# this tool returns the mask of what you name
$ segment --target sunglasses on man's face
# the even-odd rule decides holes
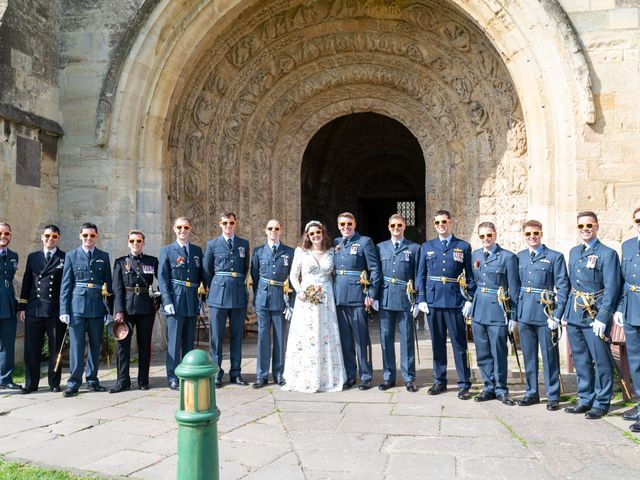
[[[187,231],[190,230],[191,227],[188,225],[177,225],[174,227],[178,230],[183,230]]]
[[[390,229],[401,228],[405,225],[402,223],[393,223],[389,224]]]
[[[433,222],[435,226],[443,225],[447,225],[448,224],[448,220],[446,219],[442,219],[444,220],[434,220],[434,222]]]
[[[350,226],[348,227],[353,226],[353,222],[340,222],[337,224],[341,227]]]
[[[54,239],[54,240],[59,238],[58,234],[53,234],[45,233],[44,236],[45,239]]]
[[[493,238],[494,234],[495,233],[488,233],[484,234],[479,234],[479,237],[482,241],[485,237],[489,239]]]
[[[539,231],[526,231],[528,232],[524,232],[525,237],[530,237],[532,236],[537,237],[541,235],[541,232]]]
[[[5,237],[9,237],[11,236],[11,232],[0,232],[0,236]]]
[[[281,229],[281,227],[277,226],[274,227],[272,226],[268,227],[265,228],[269,231],[280,231]]]
[[[86,239],[87,238],[96,238],[97,235],[94,233],[84,233],[83,232],[82,237]]]
[[[232,226],[236,224],[236,222],[234,221],[222,221],[219,223],[223,226],[227,226],[228,225]]]
[[[132,244],[139,244],[143,243],[143,239],[137,238],[135,239],[129,239],[129,243]]]
[[[634,221],[636,224],[640,224],[640,218],[635,218]]]
[[[322,231],[320,230],[316,230],[318,231],[311,231],[308,233],[309,237],[321,236],[322,235]]]
[[[580,223],[582,224],[577,224],[577,228],[580,230],[586,229],[590,229],[594,228],[594,226],[598,225],[595,223],[588,223],[584,224]]]

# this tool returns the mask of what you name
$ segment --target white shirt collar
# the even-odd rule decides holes
[[[54,247],[54,249],[50,250],[43,249],[43,251],[46,257],[46,255],[49,251],[50,252],[52,256],[57,252],[57,247]]]
[[[179,240],[177,238],[176,242],[181,248],[186,246],[188,249],[189,243],[190,242],[183,243]]]
[[[451,240],[453,235],[451,233],[449,236],[445,238],[439,235],[439,240],[442,241],[446,240],[448,244]]]

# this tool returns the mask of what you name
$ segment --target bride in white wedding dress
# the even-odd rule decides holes
[[[290,275],[291,284],[295,290],[297,295],[290,324],[289,334],[287,343],[284,373],[286,384],[282,389],[303,392],[326,392],[341,391],[346,378],[341,348],[331,276],[334,268],[332,243],[326,232],[326,228],[319,221],[311,221],[306,225],[301,247],[296,248]]]

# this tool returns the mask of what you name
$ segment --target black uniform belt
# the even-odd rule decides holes
[[[268,279],[263,277],[260,277],[259,281],[262,283],[273,286],[277,286],[282,287],[284,284],[284,282],[277,281],[272,279]]]
[[[135,286],[137,287],[125,287],[125,291],[128,292],[134,293],[135,295],[139,295],[143,294],[148,296],[149,295],[148,290],[147,290],[143,287]]]
[[[458,282],[457,278],[453,278],[444,276],[427,276],[428,281],[429,280],[442,282],[443,284],[448,283],[458,283]]]
[[[407,281],[401,280],[397,278],[393,277],[384,276],[383,278],[384,280],[385,281],[392,284],[397,284],[401,286],[405,286],[407,285]]]

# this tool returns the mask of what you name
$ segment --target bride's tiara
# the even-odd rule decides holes
[[[318,226],[322,227],[322,223],[320,221],[316,220],[310,220],[305,226],[304,230],[305,232],[312,226]]]

